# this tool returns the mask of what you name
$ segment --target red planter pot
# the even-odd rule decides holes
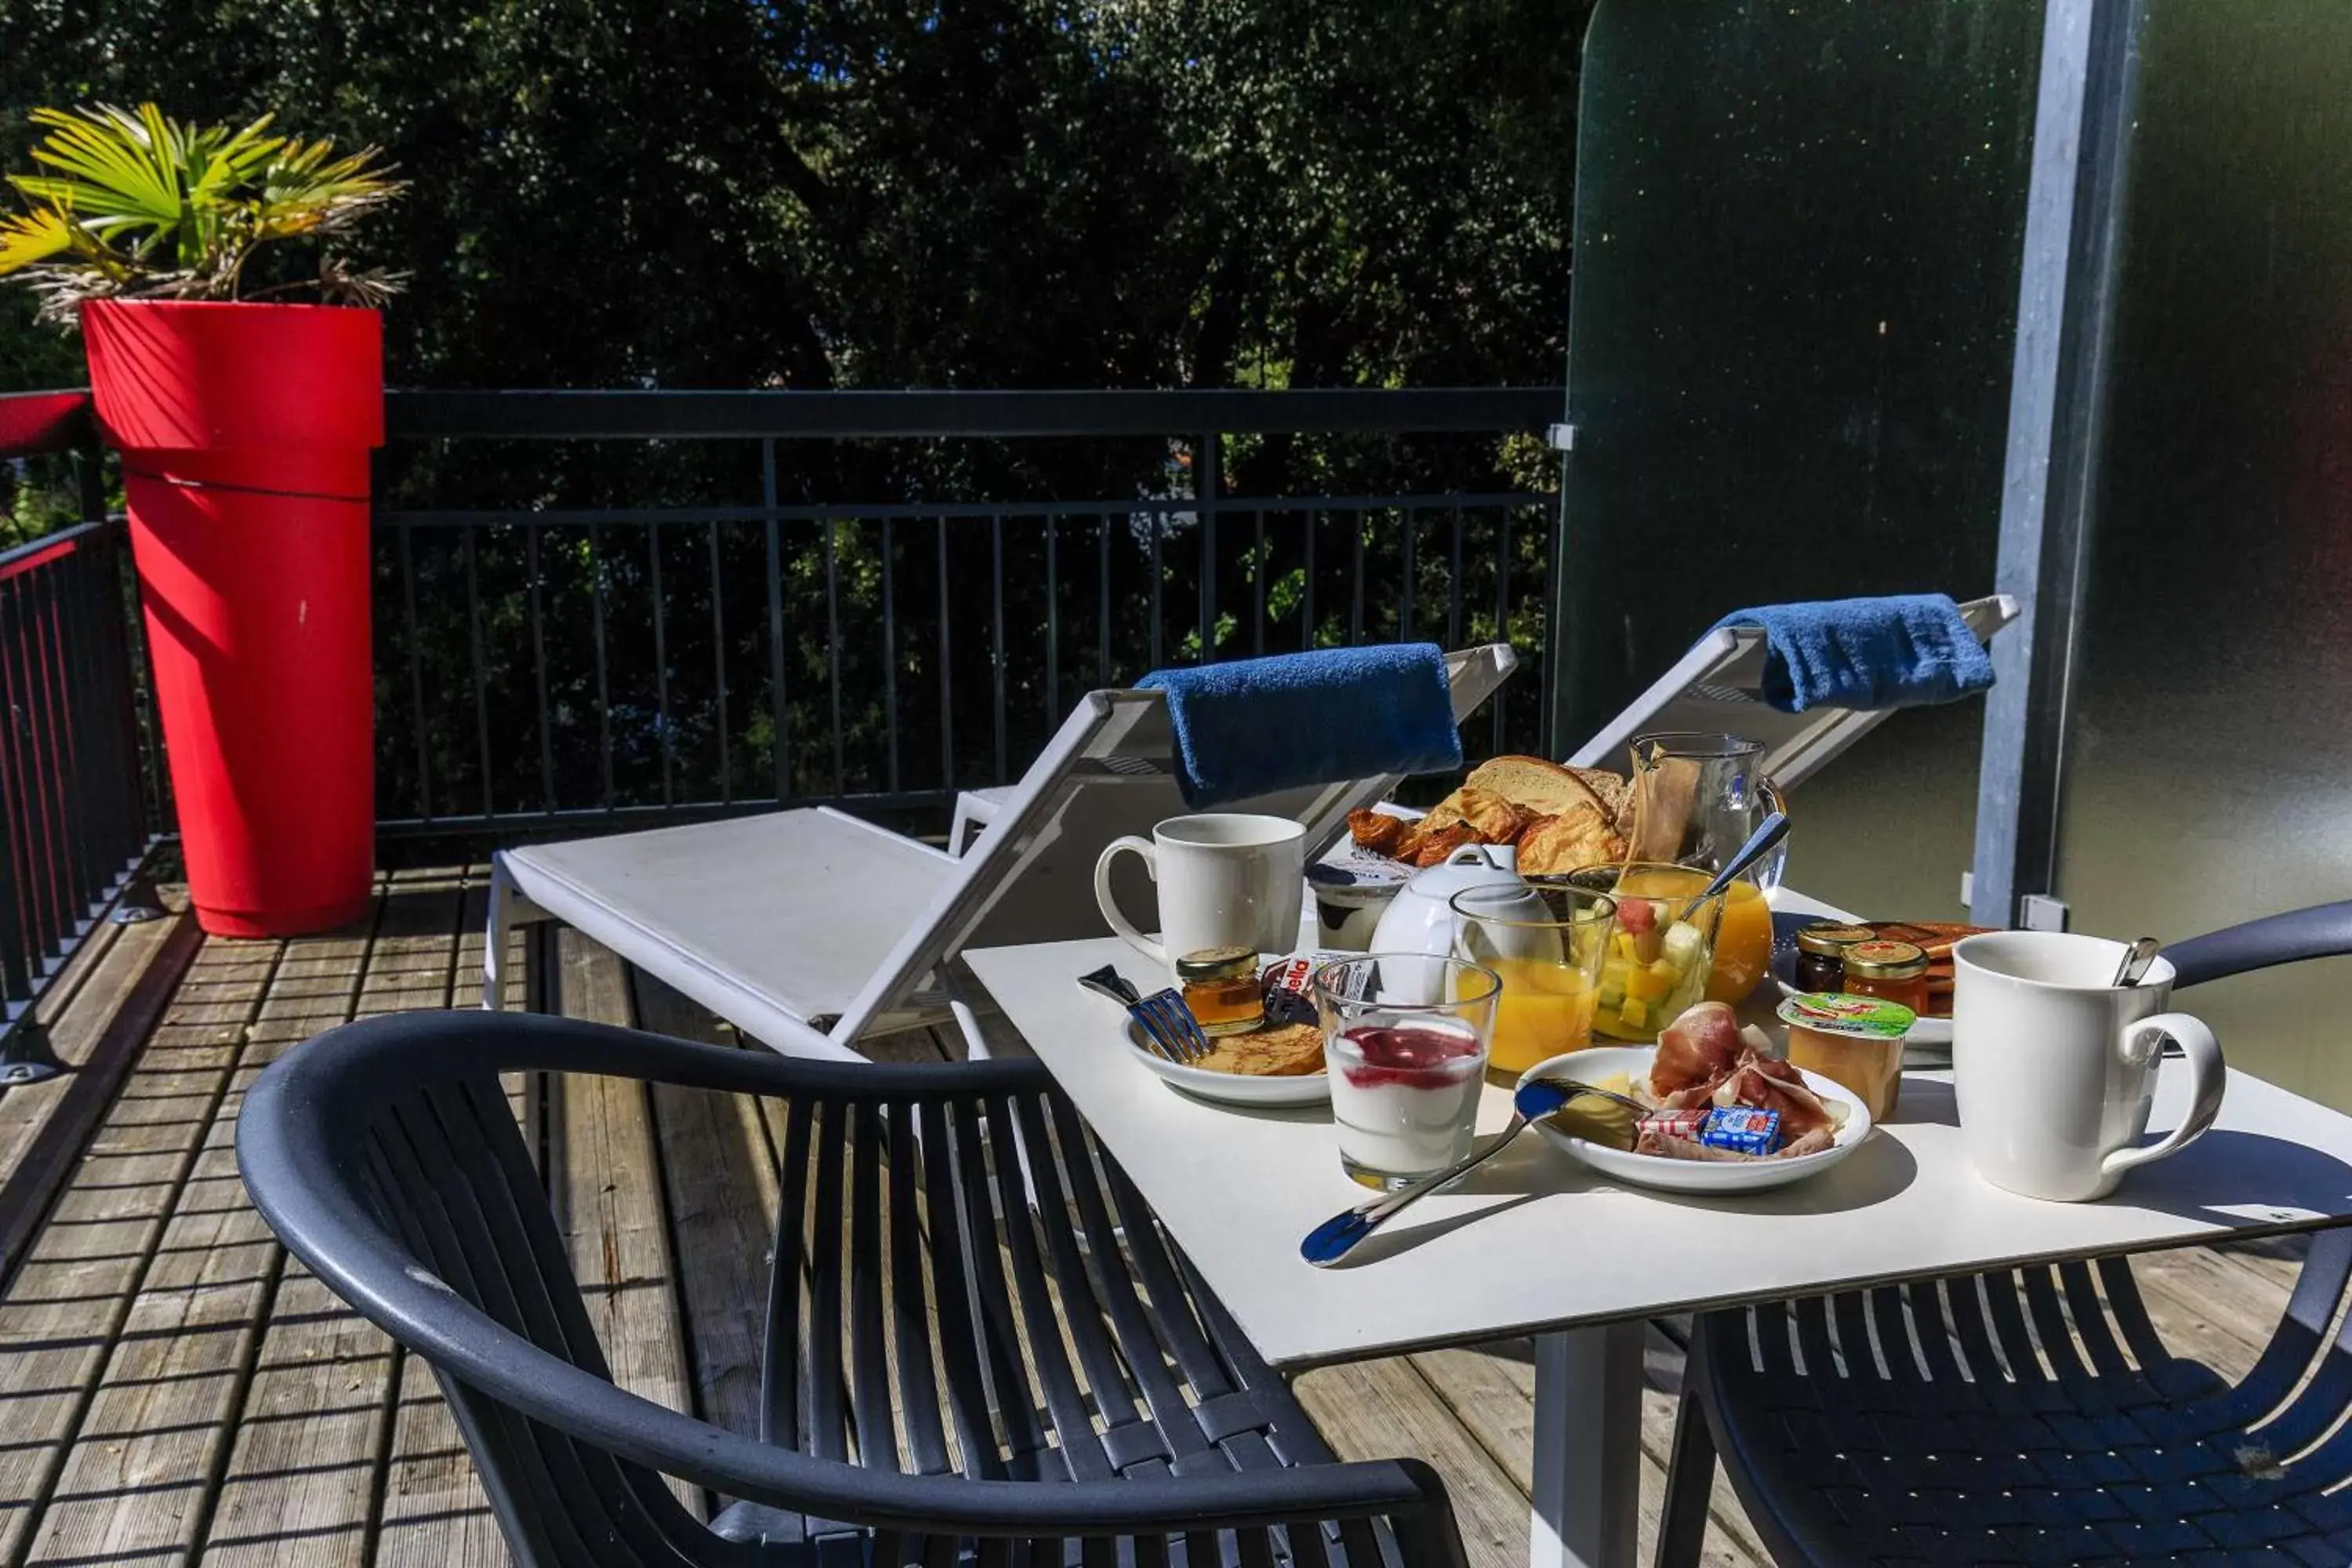
[[[376,312],[339,307],[164,301],[98,301],[84,307],[82,323],[97,415],[121,457],[136,563],[193,902],[206,931],[234,937],[291,935],[348,924],[365,912],[373,873],[373,715],[370,613],[369,449],[383,443],[381,324]]]

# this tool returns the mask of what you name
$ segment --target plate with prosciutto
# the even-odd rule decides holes
[[[1583,1094],[1536,1125],[1540,1133],[1580,1162],[1621,1181],[1658,1189],[1701,1194],[1726,1194],[1780,1187],[1817,1174],[1843,1160],[1871,1134],[1873,1121],[1861,1100],[1835,1081],[1775,1058],[1762,1029],[1740,1026],[1727,1004],[1700,1002],[1662,1032],[1656,1047],[1591,1047],[1552,1058],[1529,1070],[1521,1079],[1570,1079],[1624,1100]]]

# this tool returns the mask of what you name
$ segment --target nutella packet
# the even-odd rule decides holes
[[[1264,971],[1263,983],[1265,1012],[1269,1025],[1318,1023],[1318,1014],[1312,993],[1313,975],[1324,965],[1338,960],[1360,955],[1329,951],[1318,951],[1311,953],[1294,954],[1276,961]],[[1359,971],[1359,984],[1370,978]]]

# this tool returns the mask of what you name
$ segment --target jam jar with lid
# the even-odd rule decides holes
[[[1916,1014],[1925,1014],[1927,1007],[1927,973],[1930,963],[1924,950],[1912,942],[1876,940],[1853,944],[1844,951],[1844,993],[1878,998],[1900,1005]]]
[[[1215,1037],[1243,1032],[1258,1027],[1265,1016],[1264,993],[1258,973],[1255,950],[1235,944],[1198,950],[1181,954],[1173,963],[1183,1002],[1207,1036]]]
[[[1844,990],[1844,955],[1853,946],[1872,941],[1875,935],[1872,928],[1826,920],[1814,921],[1800,929],[1795,939],[1798,951],[1794,980],[1799,992],[1835,994]]]

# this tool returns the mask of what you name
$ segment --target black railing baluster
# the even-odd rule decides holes
[[[470,525],[462,531],[461,541],[466,583],[466,603],[471,678],[476,709],[482,816],[487,820],[496,819],[487,672],[481,625],[481,611],[478,567],[478,530]]]
[[[74,546],[33,574],[39,582],[43,662],[52,710],[57,716],[57,793],[61,826],[68,856],[68,936],[78,934],[90,916],[92,900],[104,878],[98,862],[90,816],[93,792],[79,786],[93,759],[87,753],[82,709],[84,684],[73,673],[84,668],[72,641],[68,588],[79,546]]]
[[[894,589],[894,542],[892,519],[886,514],[880,521],[881,579],[885,656],[884,660],[887,788],[894,795],[900,790],[900,719],[898,691],[898,654]]]
[[[1318,630],[1315,615],[1316,556],[1317,526],[1321,515],[1319,510],[1311,508],[1304,513],[1303,560],[1304,560],[1301,612],[1301,650],[1313,649],[1318,643]]]
[[[1059,517],[1049,511],[1044,518],[1046,636],[1045,651],[1045,733],[1049,738],[1062,721],[1064,706],[1060,691],[1059,663],[1060,622],[1059,590],[1056,548]]]
[[[1511,507],[1497,508],[1498,525],[1496,616],[1493,641],[1509,642],[1510,636]],[[1491,751],[1497,755],[1504,753],[1506,743],[1505,718],[1508,682],[1505,682],[1490,700],[1492,735]]]
[[[404,523],[398,528],[397,538],[405,617],[405,635],[412,700],[414,735],[417,773],[417,807],[420,819],[429,823],[434,817],[431,800],[429,747],[413,553],[412,527]]]
[[[1449,567],[1447,627],[1444,646],[1450,649],[1459,647],[1461,644],[1464,601],[1462,578],[1464,563],[1464,526],[1460,507],[1451,509],[1451,544]]]
[[[789,727],[786,701],[786,658],[782,599],[782,564],[774,438],[761,440],[762,508],[764,513],[772,746],[775,799],[781,803],[790,798]]]
[[[993,707],[992,733],[994,757],[992,782],[1001,784],[1008,780],[1008,697],[1006,675],[1003,601],[1003,517],[994,515],[990,518],[992,576],[991,657]]]
[[[1150,514],[1150,663],[1152,669],[1162,668],[1163,616],[1163,532],[1172,521],[1169,511],[1162,510]]]
[[[825,574],[826,639],[833,762],[834,794],[838,796],[846,793],[840,627],[838,605],[837,520],[828,518],[825,522],[824,553]]]
[[[1251,558],[1251,577],[1254,588],[1251,651],[1254,656],[1264,656],[1266,611],[1266,577],[1270,562],[1267,554],[1264,509],[1253,510],[1253,540]]]
[[[670,711],[668,659],[667,654],[665,591],[662,566],[660,522],[656,521],[648,525],[649,588],[656,689],[656,721],[661,767],[662,803],[666,808],[676,805],[674,771],[675,762],[675,731]]]
[[[712,631],[720,801],[730,805],[734,799],[730,746],[730,707],[727,677],[727,649],[723,602],[723,582],[719,522],[714,520],[707,525]]]
[[[31,925],[26,901],[31,871],[16,828],[26,817],[26,798],[11,758],[21,719],[10,698],[8,640],[5,636],[6,610],[5,591],[0,591],[0,991],[10,1005],[30,1000],[37,964],[28,934]]]
[[[16,953],[26,969],[26,996],[33,980],[41,974],[48,944],[47,885],[50,873],[40,834],[42,784],[32,763],[35,716],[26,696],[26,660],[19,635],[21,620],[19,584],[14,575],[0,581],[0,698],[7,722],[0,762],[13,809],[5,826],[19,874],[15,889],[19,940]]]
[[[44,574],[37,567],[11,581],[17,598],[16,636],[23,673],[22,692],[29,752],[30,793],[40,834],[45,893],[43,955],[51,959],[61,957],[72,930],[70,853],[63,828],[58,796],[63,773],[56,753],[57,719],[50,706],[40,634],[37,578]]]
[[[1396,640],[1402,642],[1415,640],[1415,606],[1417,566],[1416,551],[1419,515],[1417,508],[1406,507],[1403,511],[1401,542],[1402,563],[1402,582],[1396,636]]]
[[[1349,642],[1352,645],[1360,645],[1364,640],[1366,584],[1365,580],[1366,530],[1369,525],[1369,513],[1359,509],[1354,514],[1351,529],[1351,551],[1353,579]]]
[[[599,526],[592,522],[588,529],[588,556],[592,606],[592,635],[599,731],[601,805],[609,812],[615,805],[614,765],[608,669],[605,603],[606,591]]]
[[[941,789],[951,792],[957,788],[953,744],[953,713],[949,588],[949,531],[951,521],[944,513],[939,518],[937,559],[939,684],[940,712]]]
[[[1193,468],[1194,493],[1201,540],[1199,593],[1199,662],[1211,662],[1215,655],[1216,562],[1215,558],[1216,518],[1221,499],[1220,437],[1213,434],[1196,438]]]
[[[551,813],[558,808],[552,754],[552,712],[549,697],[544,633],[543,591],[541,552],[542,527],[536,520],[524,521],[527,552],[528,599],[530,626],[535,699],[539,731],[541,774],[544,809]]]
[[[1111,630],[1112,605],[1111,584],[1111,522],[1108,513],[1097,516],[1098,573],[1098,589],[1097,689],[1109,689],[1112,679]]]

